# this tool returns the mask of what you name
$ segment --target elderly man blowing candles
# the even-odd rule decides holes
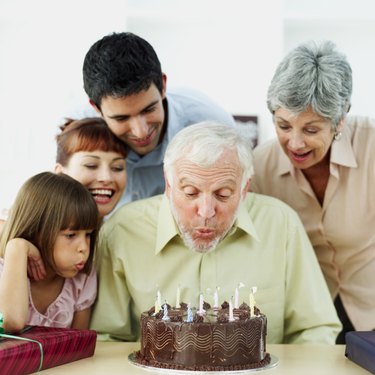
[[[139,338],[139,320],[141,312],[153,307],[158,290],[162,295],[161,300],[174,304],[177,287],[181,301],[197,306],[199,297],[203,293],[206,299],[212,298],[216,287],[220,287],[220,299],[230,299],[237,285],[245,285],[237,290],[239,301],[249,302],[249,291],[252,286],[257,285],[256,301],[259,307],[268,317],[268,331],[267,342],[272,343],[295,343],[316,342],[333,344],[341,326],[313,250],[297,214],[289,207],[277,199],[247,192],[252,168],[252,155],[247,141],[235,128],[213,122],[205,122],[189,126],[177,133],[168,146],[164,157],[165,194],[134,202],[120,208],[103,226],[99,248],[101,255],[99,296],[92,320],[91,327],[101,333],[101,338],[135,341]]]

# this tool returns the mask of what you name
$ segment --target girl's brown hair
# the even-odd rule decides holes
[[[0,239],[0,256],[4,257],[6,245],[12,238],[23,238],[34,244],[39,250],[44,264],[57,272],[54,260],[53,250],[58,235],[61,230],[92,230],[90,237],[90,254],[83,270],[86,274],[90,271],[93,263],[97,233],[100,225],[97,205],[89,191],[80,183],[66,174],[56,174],[49,172],[42,172],[28,179],[21,188],[10,211],[10,215],[3,229]]]
[[[81,151],[111,151],[119,153],[126,159],[127,153],[127,146],[112,133],[104,120],[99,117],[90,117],[79,120],[67,119],[66,120],[65,124],[60,127],[61,132],[56,136],[57,148],[56,162],[61,164],[63,166],[67,166],[71,156],[75,153]]]

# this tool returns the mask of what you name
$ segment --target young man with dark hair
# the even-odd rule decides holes
[[[84,87],[93,108],[104,118],[112,132],[129,147],[129,153],[127,157],[127,186],[126,191],[119,205],[128,202],[152,196],[164,192],[163,163],[164,152],[169,142],[178,131],[196,122],[207,120],[212,120],[234,126],[234,118],[223,109],[201,93],[191,90],[183,89],[167,91],[167,76],[162,71],[160,62],[152,46],[145,40],[130,32],[108,34],[92,45],[85,57],[83,67],[83,75]]]

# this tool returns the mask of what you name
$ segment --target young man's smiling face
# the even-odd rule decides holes
[[[102,99],[100,111],[101,115],[107,123],[112,132],[135,152],[142,156],[147,154],[153,150],[160,143],[164,128],[165,113],[163,106],[163,100],[165,96],[166,79],[164,75],[163,80],[163,89],[161,94],[153,82],[148,89],[135,94],[119,98],[108,96]]]

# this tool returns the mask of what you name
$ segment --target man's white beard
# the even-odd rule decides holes
[[[208,243],[195,244],[194,240],[190,234],[184,227],[184,226],[180,224],[177,222],[178,225],[180,230],[183,241],[186,247],[190,249],[191,251],[201,253],[207,253],[214,250],[222,238],[220,237],[216,237],[211,241]]]
[[[178,214],[173,203],[172,199],[170,197],[169,201],[172,214],[174,218],[181,233],[181,236],[186,247],[190,250],[194,252],[203,253],[208,253],[214,250],[216,247],[226,235],[232,227],[235,220],[237,216],[237,210],[234,216],[231,224],[225,232],[220,236],[215,237],[214,239],[207,243],[196,244],[190,233],[188,231],[180,221]]]

